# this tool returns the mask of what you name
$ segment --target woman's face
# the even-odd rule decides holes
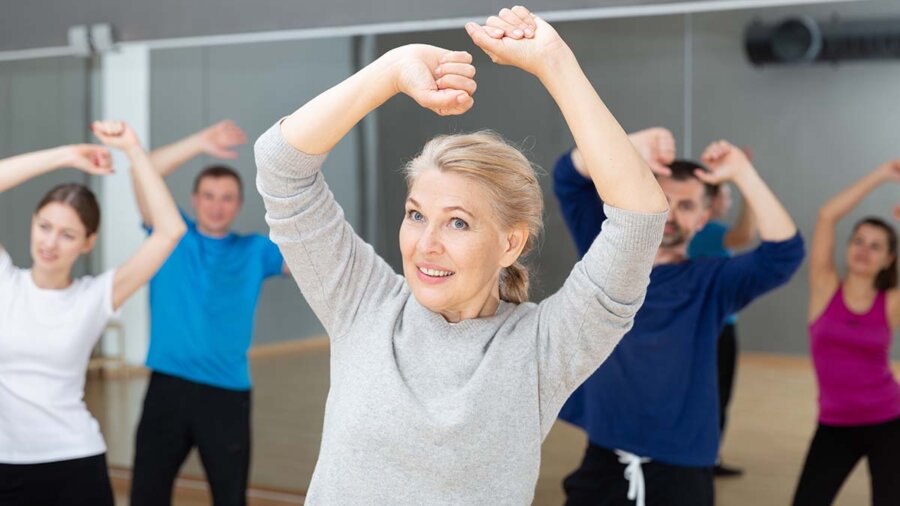
[[[34,268],[50,272],[64,272],[67,276],[73,265],[80,255],[87,253],[93,248],[96,238],[96,233],[88,237],[86,229],[75,210],[71,206],[58,202],[52,202],[39,209],[33,216],[31,230],[31,253]]]
[[[851,238],[846,251],[846,261],[850,272],[857,275],[874,278],[880,271],[889,266],[893,259],[888,248],[888,235],[885,230],[873,225],[865,223],[859,226]]]
[[[499,297],[498,283],[501,270],[515,262],[528,235],[524,230],[505,231],[500,229],[494,221],[489,194],[477,184],[462,176],[433,169],[422,172],[412,185],[405,207],[405,216],[400,229],[399,240],[403,261],[404,276],[418,302],[432,311],[440,313],[449,321],[453,322],[482,315],[488,300]]]

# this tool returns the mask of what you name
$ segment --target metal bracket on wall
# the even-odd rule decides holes
[[[72,56],[81,57],[90,57],[93,53],[90,40],[90,33],[87,25],[77,25],[69,27],[68,32],[68,45],[72,52]]]
[[[68,43],[69,55],[77,57],[88,58],[94,55],[115,50],[116,46],[113,29],[112,25],[107,23],[100,23],[89,25],[76,25],[69,28],[68,33]]]

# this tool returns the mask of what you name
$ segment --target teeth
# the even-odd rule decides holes
[[[429,276],[436,277],[445,277],[454,274],[451,272],[431,269],[420,267],[418,267],[419,270]]]

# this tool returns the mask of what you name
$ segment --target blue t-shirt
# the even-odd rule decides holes
[[[693,259],[698,258],[727,258],[732,256],[732,252],[726,248],[724,242],[729,229],[725,224],[717,221],[709,221],[692,239],[688,247],[688,257]],[[727,318],[726,323],[733,324],[736,322],[736,315],[731,315]]]
[[[635,317],[633,326],[603,365],[570,397],[560,414],[561,418],[585,429],[591,443],[610,449],[619,449],[672,465],[705,467],[715,465],[719,445],[716,339],[726,317],[743,307],[762,294],[786,282],[800,265],[804,254],[803,240],[798,235],[783,242],[764,242],[753,251],[730,258],[706,258],[656,266],[652,271],[645,301]],[[582,256],[598,234],[604,218],[601,201],[591,181],[578,174],[566,153],[554,168],[554,189],[567,224]]]
[[[716,221],[709,221],[692,239],[688,247],[688,258],[705,258],[709,257],[720,258],[726,258],[732,256],[732,253],[725,247],[724,243],[725,237],[728,232],[728,227],[723,223]]]
[[[150,345],[146,364],[152,370],[200,383],[233,390],[248,390],[251,385],[247,352],[252,340],[256,304],[264,279],[282,274],[283,258],[277,246],[267,238],[257,234],[241,235],[232,233],[222,238],[212,238],[199,233],[195,223],[182,213],[187,226],[186,234],[150,283],[151,327]]]

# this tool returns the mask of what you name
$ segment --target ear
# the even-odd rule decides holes
[[[197,192],[192,192],[191,195],[191,204],[193,209],[196,210],[198,204],[199,198],[199,196]]]
[[[85,244],[82,248],[81,253],[86,254],[90,252],[94,247],[96,243],[97,237],[97,233],[89,235],[86,240]]]
[[[517,227],[508,232],[503,243],[504,247],[504,252],[501,258],[500,265],[503,268],[509,267],[517,261],[527,241],[529,233],[526,227]]]

